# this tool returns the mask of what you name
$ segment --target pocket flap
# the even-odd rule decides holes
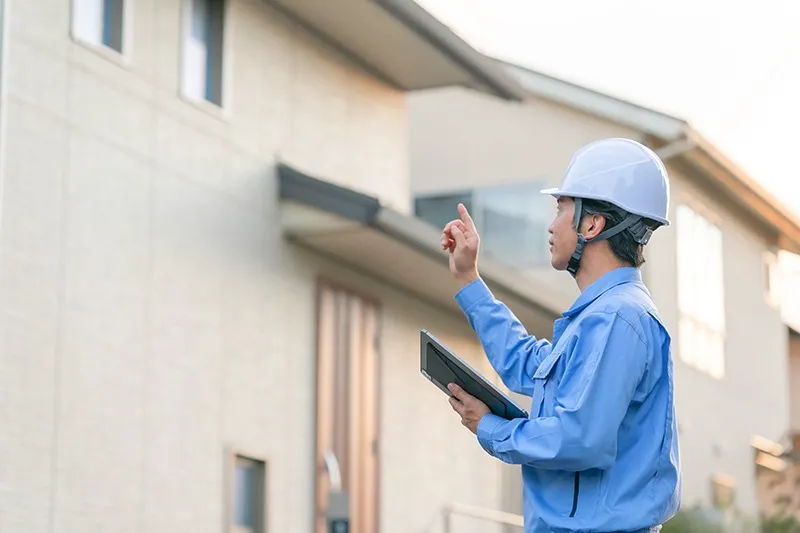
[[[533,379],[546,379],[562,355],[563,350],[558,350],[553,350],[540,364],[533,376]]]

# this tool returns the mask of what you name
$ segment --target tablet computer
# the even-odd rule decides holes
[[[420,334],[421,344],[421,373],[429,380],[449,396],[453,396],[447,387],[450,383],[455,383],[471,395],[482,401],[490,410],[494,414],[502,418],[509,420],[529,417],[528,412],[517,405],[501,391],[445,346],[426,330],[421,330]]]

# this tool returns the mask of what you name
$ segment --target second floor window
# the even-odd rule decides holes
[[[676,216],[678,270],[677,274],[679,319],[678,351],[682,360],[716,378],[722,378],[725,373],[725,326],[722,235],[718,227],[687,205],[679,205]]]
[[[122,54],[124,46],[124,36],[125,0],[73,0],[73,11],[72,15],[73,33],[75,38],[88,43],[107,47]]]
[[[225,13],[225,0],[186,0],[188,8],[188,18],[184,34],[182,86],[184,96],[195,101],[206,101],[219,106],[223,106],[223,64]]]

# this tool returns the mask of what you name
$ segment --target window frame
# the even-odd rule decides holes
[[[221,98],[219,104],[205,98],[197,99],[187,94],[185,75],[188,60],[187,55],[192,26],[193,0],[181,0],[181,24],[179,54],[178,96],[183,102],[196,108],[216,118],[228,121],[232,114],[232,63],[234,58],[231,35],[232,27],[232,2],[228,0],[223,0],[223,17],[221,47],[222,62],[220,72],[220,86]]]
[[[689,366],[715,379],[724,379],[727,374],[727,362],[726,351],[728,334],[725,291],[724,244],[724,234],[719,216],[704,204],[695,200],[681,198],[676,206],[676,259],[676,272],[678,327],[678,335],[677,342],[680,359]],[[684,275],[682,271],[682,252],[685,246],[681,241],[680,212],[682,208],[688,209],[693,216],[698,217],[714,228],[718,234],[719,240],[719,247],[720,287],[721,326],[719,326],[707,321],[697,314],[695,310],[687,310],[681,296],[683,288]],[[690,324],[695,332],[700,332],[719,342],[721,346],[721,361],[704,360],[700,362],[696,361],[686,352],[686,324]],[[719,369],[715,371],[716,363],[720,364]]]
[[[135,0],[123,0],[122,15],[122,26],[121,51],[102,43],[102,38],[97,42],[81,36],[78,31],[79,11],[84,0],[70,0],[70,38],[77,44],[121,66],[129,67],[132,61],[133,51],[133,5]]]
[[[239,447],[229,446],[226,453],[225,468],[225,482],[224,519],[223,530],[227,533],[268,533],[269,489],[269,463],[264,456],[249,452]],[[261,466],[261,474],[259,490],[260,507],[257,511],[257,525],[253,530],[234,525],[235,505],[234,497],[236,468],[239,460],[256,463]]]

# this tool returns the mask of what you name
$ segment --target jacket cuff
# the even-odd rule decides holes
[[[455,294],[455,299],[460,308],[465,312],[479,302],[489,300],[494,297],[488,287],[482,279],[478,278],[462,288]]]
[[[494,452],[492,444],[494,434],[499,427],[506,422],[504,419],[493,414],[489,413],[481,418],[477,428],[477,437],[480,444],[487,453],[494,455]]]

